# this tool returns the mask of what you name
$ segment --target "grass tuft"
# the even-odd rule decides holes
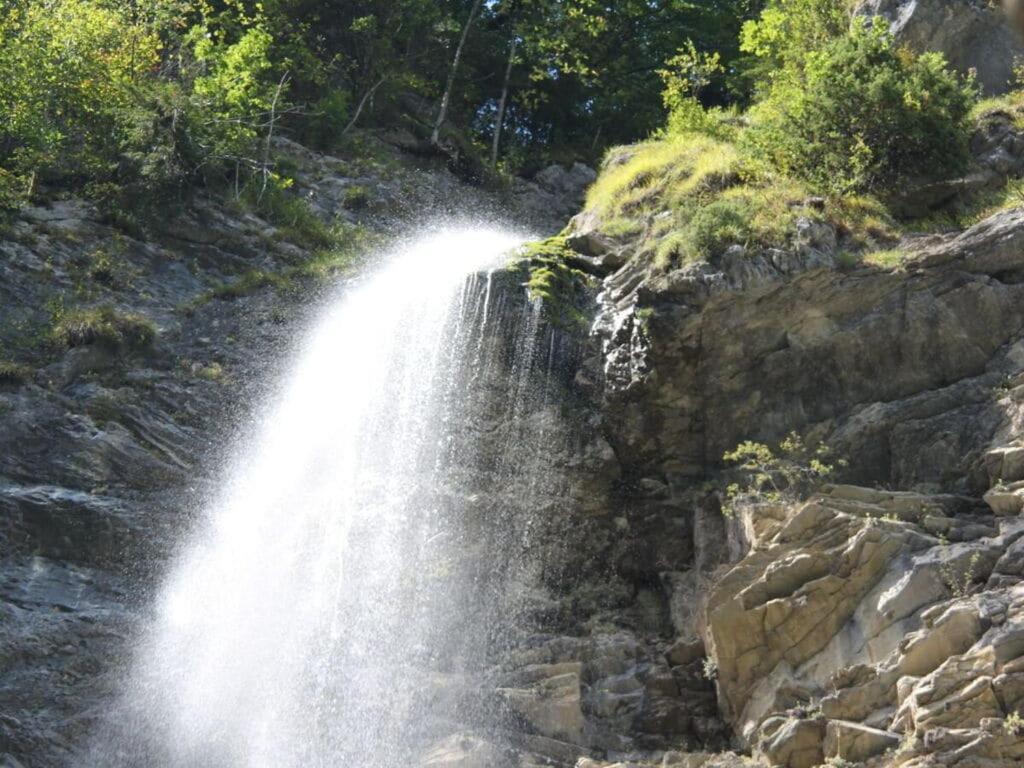
[[[25,383],[31,378],[33,371],[31,367],[25,365],[7,361],[0,361],[0,385],[20,385]]]
[[[121,313],[110,305],[74,310],[65,313],[53,329],[54,338],[60,344],[68,348],[95,345],[115,349],[141,350],[150,347],[155,339],[157,332],[156,326],[149,319],[137,314]]]

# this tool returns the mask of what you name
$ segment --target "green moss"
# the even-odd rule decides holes
[[[97,345],[111,348],[139,350],[149,347],[155,339],[157,331],[152,321],[138,314],[121,313],[109,304],[103,306],[67,311],[57,323],[53,331],[54,338],[60,344],[69,348],[82,346]]]
[[[1024,127],[1024,89],[1017,88],[1003,95],[979,100],[972,109],[971,117],[977,124],[998,115],[1006,115],[1012,118],[1016,127],[1020,128]]]
[[[200,367],[195,373],[198,377],[207,381],[218,383],[224,382],[226,378],[226,373],[220,363],[213,362],[208,365]]]
[[[871,252],[864,255],[862,261],[869,265],[887,269],[894,269],[900,267],[906,259],[907,255],[905,251],[898,249],[886,249]]]
[[[518,266],[526,270],[527,276],[525,285],[531,299],[542,303],[545,320],[558,328],[578,329],[587,325],[587,319],[583,308],[592,277],[572,266],[571,260],[575,255],[563,235],[525,244],[519,252]]]

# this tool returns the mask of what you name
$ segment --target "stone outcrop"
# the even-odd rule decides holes
[[[975,72],[979,83],[988,94],[1005,93],[1012,85],[1014,60],[1024,54],[1024,42],[1017,31],[1012,28],[997,5],[971,0],[867,0],[859,4],[857,13],[864,16],[881,16],[887,20],[897,40],[917,51],[938,51],[944,54],[948,62],[962,73]]]
[[[1024,584],[1000,574],[1000,565],[1024,534],[1024,520],[1000,518],[962,498],[898,494],[839,485],[791,511],[781,529],[769,538],[753,540],[751,552],[718,581],[708,597],[705,624],[708,649],[717,662],[720,702],[740,738],[769,757],[773,764],[797,767],[810,743],[813,722],[820,754],[859,761],[895,748],[908,735],[927,740],[933,728],[978,729],[983,718],[1003,718],[1015,711],[1023,691],[1013,694],[1013,674],[1024,652],[1017,623],[1024,621]]]

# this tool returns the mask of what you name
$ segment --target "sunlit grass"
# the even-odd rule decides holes
[[[749,248],[784,248],[791,243],[799,217],[833,223],[842,238],[855,250],[880,249],[898,238],[898,228],[882,203],[870,196],[849,196],[810,203],[814,195],[807,185],[774,172],[743,153],[735,144],[718,137],[689,133],[663,136],[634,145],[612,149],[606,156],[600,177],[590,189],[586,202],[587,210],[598,218],[600,231],[612,237],[641,236],[638,252],[663,269],[716,256],[735,243]]]

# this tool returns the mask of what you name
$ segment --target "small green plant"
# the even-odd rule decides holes
[[[123,405],[115,395],[105,393],[95,397],[87,403],[85,411],[97,426],[104,427],[110,423],[116,423],[123,412]]]
[[[280,288],[286,286],[286,280],[280,275],[264,270],[254,269],[246,272],[234,280],[222,284],[212,289],[201,298],[200,302],[212,299],[233,300],[251,295],[263,288],[268,287]]]
[[[142,350],[152,345],[157,333],[156,327],[149,319],[137,314],[122,313],[109,304],[97,307],[65,311],[53,330],[54,339],[60,344],[69,348],[94,345],[115,349]]]
[[[746,440],[722,457],[725,462],[735,464],[744,477],[743,483],[730,483],[726,489],[723,513],[730,516],[741,506],[769,502],[783,502],[790,503],[803,500],[833,473],[836,467],[846,466],[846,462],[841,459],[829,463],[830,451],[823,443],[808,446],[799,434],[791,432],[774,450],[767,445]]]
[[[1016,709],[1004,718],[1003,727],[1005,733],[1012,736],[1017,737],[1024,735],[1024,720]]]
[[[943,581],[955,597],[960,598],[968,596],[978,572],[978,567],[982,553],[976,551],[971,556],[966,565],[958,568],[952,558],[945,558],[940,565],[940,575]],[[948,540],[940,536],[940,545],[944,550],[949,547]]]
[[[702,674],[705,679],[709,681],[713,681],[717,680],[719,671],[717,663],[712,657],[705,657],[702,662]]]
[[[243,191],[240,198],[243,204],[263,217],[278,229],[282,237],[306,248],[323,248],[332,246],[333,238],[330,228],[313,210],[307,201],[290,190],[291,185],[289,181],[276,177],[272,177],[265,188],[256,183],[249,184]]]
[[[222,383],[226,378],[226,374],[223,368],[219,362],[214,361],[208,365],[198,368],[196,374],[199,378],[216,383]]]
[[[346,188],[343,197],[343,206],[348,209],[353,210],[360,210],[365,208],[369,205],[370,199],[370,192],[366,187],[359,185],[353,185]]]
[[[905,733],[899,745],[895,751],[897,755],[906,755],[912,753],[917,749],[919,742],[918,736],[916,730],[910,730]]]

